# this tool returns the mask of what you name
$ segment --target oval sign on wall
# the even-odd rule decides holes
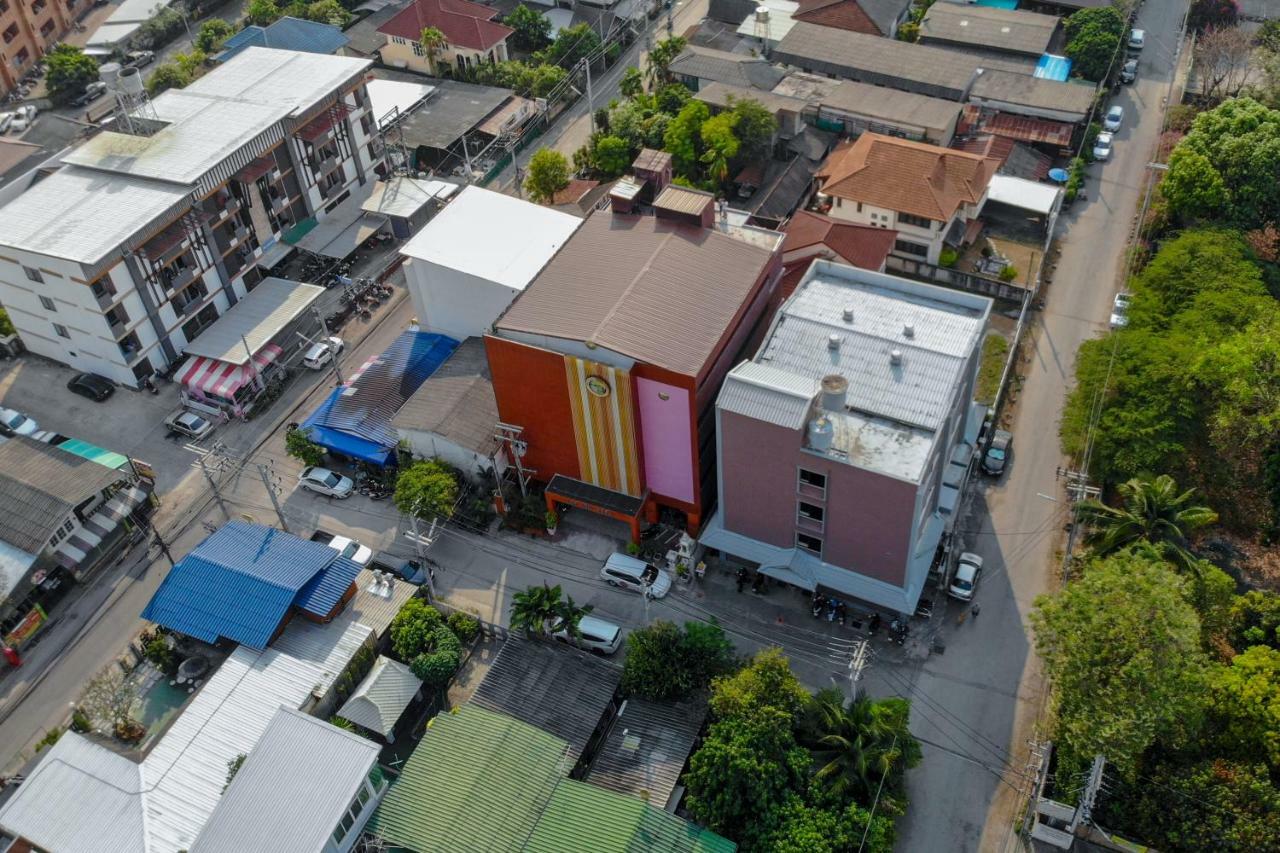
[[[585,380],[585,386],[589,393],[595,396],[603,398],[608,396],[611,392],[611,387],[608,381],[602,377],[597,375],[588,375]]]

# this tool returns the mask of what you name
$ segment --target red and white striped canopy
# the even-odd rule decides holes
[[[253,368],[205,357],[195,357],[180,373],[178,382],[203,395],[231,399],[237,390],[250,381],[255,374],[275,362],[284,351],[279,345],[268,344],[252,356]]]

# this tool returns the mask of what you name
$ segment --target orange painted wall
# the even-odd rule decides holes
[[[523,461],[524,467],[536,469],[535,478],[544,483],[557,473],[577,479],[582,478],[575,445],[573,421],[566,380],[563,355],[536,347],[486,335],[484,339],[499,415],[502,422],[523,427],[529,450]]]

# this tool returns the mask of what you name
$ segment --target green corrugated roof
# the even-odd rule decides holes
[[[112,469],[120,469],[129,466],[129,459],[122,454],[104,449],[77,439],[71,439],[56,446],[62,450],[92,461]]]
[[[291,245],[295,244],[318,225],[318,220],[314,217],[307,217],[285,231],[281,238],[284,243]]]
[[[494,853],[521,850],[558,781],[570,768],[561,765],[568,743],[527,724],[468,704],[437,716],[425,736],[405,764],[398,780],[390,787],[368,828],[392,845],[423,853]]]
[[[595,853],[733,853],[737,848],[735,843],[640,800],[565,778],[556,788],[524,849],[525,853],[564,853],[568,851],[591,851]]]

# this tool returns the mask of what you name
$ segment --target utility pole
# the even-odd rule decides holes
[[[163,538],[158,528],[152,525],[153,540],[152,544],[156,545],[161,553],[166,557],[171,569],[175,567],[175,562],[170,551],[168,544]]]
[[[1058,467],[1055,474],[1055,479],[1064,480],[1071,507],[1071,522],[1064,554],[1063,567],[1064,581],[1070,578],[1070,567],[1079,528],[1079,522],[1076,511],[1077,505],[1083,500],[1099,497],[1101,492],[1099,487],[1089,485],[1090,476],[1086,471]]]
[[[863,671],[869,662],[869,639],[863,639],[854,644],[852,656],[848,665],[851,695],[856,695],[856,683],[861,679]]]
[[[1090,823],[1092,812],[1098,792],[1102,784],[1104,770],[1106,761],[1104,755],[1095,755],[1091,769],[1089,779],[1078,803],[1069,831],[1074,835],[1082,823]]]
[[[469,184],[473,181],[472,164],[470,156],[465,133],[461,136],[464,158],[464,164],[466,171],[466,183]]]
[[[323,336],[323,343],[328,347],[331,334],[325,318],[318,308],[312,308],[315,315],[319,321]],[[340,371],[339,362],[340,352],[334,348],[331,363],[336,380],[339,385],[344,384],[344,380]],[[313,344],[318,343],[300,331],[296,332],[299,336]]]
[[[434,542],[438,521],[438,517],[433,517],[431,528],[425,540],[420,534],[418,525],[419,519],[417,514],[421,502],[417,502],[409,516],[411,531],[410,537],[415,545],[415,549],[420,565],[425,572],[429,601],[434,601],[436,597],[432,567],[427,561],[425,549]]]
[[[206,462],[206,458],[203,454],[198,457],[198,463],[212,490],[216,503],[226,519],[230,519],[230,514],[226,506],[223,501],[218,485]]]
[[[290,532],[283,512],[278,499],[278,478],[275,478],[273,466],[269,463],[256,465],[276,513],[282,530],[286,532]]]
[[[1020,835],[1024,839],[1029,838],[1032,824],[1036,818],[1037,812],[1036,806],[1042,794],[1049,767],[1048,755],[1050,744],[1030,741],[1030,754],[1026,768],[1028,775],[1034,779],[1024,813]]]
[[[585,58],[580,62],[585,73],[585,80],[588,112],[591,130],[593,133],[597,130],[595,119],[593,92],[590,64],[589,59]]]

